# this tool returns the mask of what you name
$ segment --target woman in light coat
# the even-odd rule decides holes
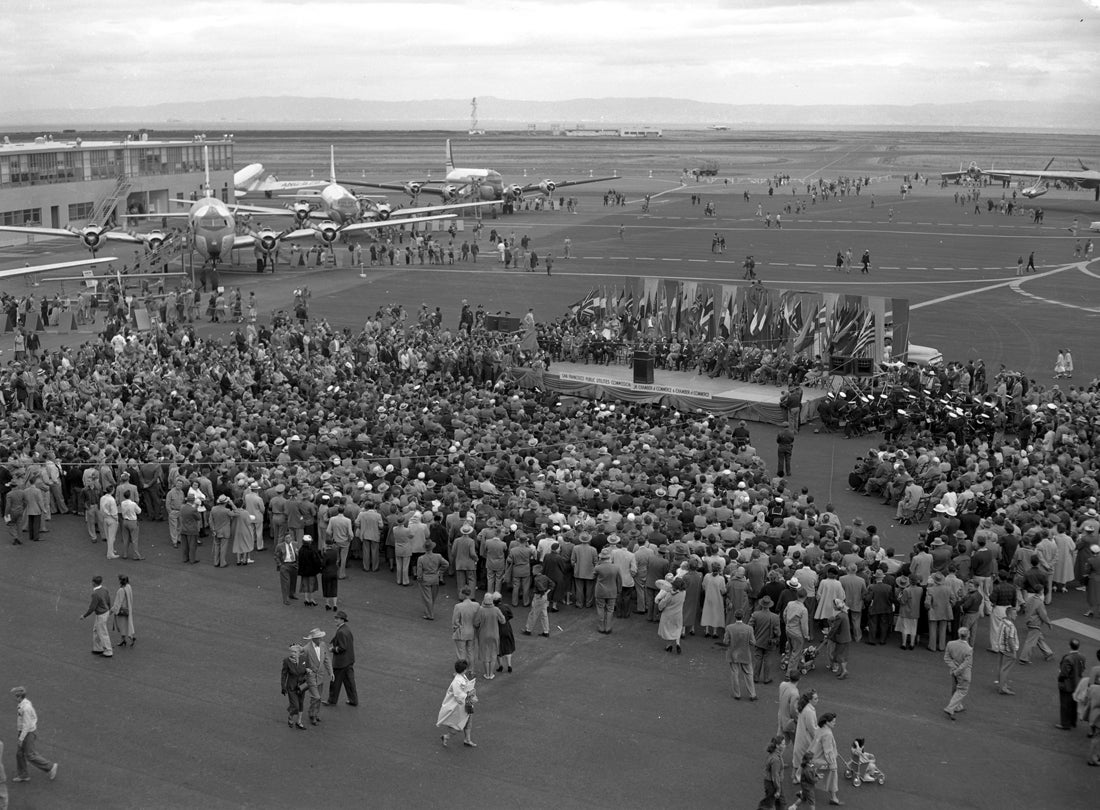
[[[136,641],[134,625],[132,588],[127,575],[118,575],[119,586],[112,601],[110,612],[112,617],[113,629],[121,634],[122,639],[118,646],[123,647],[128,645],[132,647]]]
[[[442,743],[446,747],[452,732],[463,731],[463,744],[470,747],[477,747],[471,738],[472,724],[470,712],[467,708],[467,699],[473,704],[478,702],[475,689],[477,680],[470,670],[467,660],[461,659],[454,663],[455,674],[445,694],[437,719],[437,728],[443,728]]]
[[[818,730],[816,707],[819,698],[816,690],[810,689],[800,696],[797,706],[798,714],[791,762],[795,763],[793,781],[799,784],[799,770],[797,765],[802,762],[803,755],[810,751]]]
[[[703,580],[702,588],[704,597],[701,622],[704,628],[704,636],[708,637],[713,636],[718,638],[718,630],[725,627],[725,617],[724,596],[727,590],[726,580],[722,572],[722,563],[713,562],[708,573]]]
[[[677,652],[681,652],[680,639],[684,629],[683,614],[683,608],[686,596],[686,585],[682,579],[676,578],[667,589],[661,587],[661,592],[656,596],[655,604],[660,613],[660,619],[658,631],[659,637],[669,642],[666,651],[671,651],[674,646]]]
[[[822,786],[829,796],[829,805],[841,805],[838,793],[839,780],[837,747],[833,731],[835,727],[837,717],[835,713],[827,712],[819,719],[817,732],[810,750],[812,758],[815,764],[824,766],[826,770]]]
[[[495,677],[494,671],[500,646],[500,625],[504,623],[505,618],[501,610],[494,605],[493,594],[487,593],[484,597],[481,605],[473,619],[476,635],[478,654],[478,658],[483,668],[484,675],[488,680]]]

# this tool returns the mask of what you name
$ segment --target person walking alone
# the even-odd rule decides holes
[[[963,702],[969,691],[972,676],[973,650],[969,642],[969,630],[963,626],[958,633],[958,638],[947,643],[944,656],[944,661],[952,675],[953,691],[948,704],[943,710],[951,720],[955,720],[955,714],[966,710]]]
[[[454,663],[455,674],[445,694],[437,719],[437,728],[444,729],[441,739],[442,745],[446,747],[452,732],[463,731],[463,744],[468,747],[476,747],[471,735],[472,729],[471,717],[478,699],[476,692],[476,677],[469,669],[469,663],[463,658]]]
[[[18,745],[16,758],[17,773],[12,782],[30,782],[27,767],[28,762],[48,774],[50,780],[55,780],[58,769],[58,763],[49,761],[37,753],[35,746],[37,735],[37,715],[32,704],[26,696],[26,688],[18,685],[10,690],[17,703],[17,715]]]

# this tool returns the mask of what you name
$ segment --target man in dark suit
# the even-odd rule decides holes
[[[298,599],[295,595],[298,571],[298,552],[291,535],[287,534],[282,541],[275,546],[274,558],[277,570],[279,574],[283,603],[289,605],[291,599]]]
[[[335,615],[337,629],[331,642],[333,679],[331,684],[328,705],[332,706],[337,704],[342,685],[347,687],[347,705],[358,706],[358,698],[354,675],[355,652],[353,635],[349,627],[347,614],[342,610],[338,610]]]
[[[304,731],[306,727],[301,722],[302,699],[306,676],[306,668],[301,659],[302,645],[294,644],[289,647],[290,654],[283,659],[281,674],[281,694],[288,697],[288,727],[296,727]]]

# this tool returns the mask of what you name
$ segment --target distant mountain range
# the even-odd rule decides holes
[[[717,124],[737,129],[910,128],[1004,128],[1037,131],[1100,131],[1100,107],[1076,101],[1027,102],[982,100],[968,103],[899,105],[736,105],[672,98],[583,98],[552,102],[512,100],[486,96],[478,98],[479,128],[490,130],[523,130],[533,123],[544,129],[555,123],[565,128],[643,126],[693,129]],[[374,101],[353,99],[283,96],[77,109],[42,109],[18,111],[5,116],[7,127],[117,125],[212,124],[240,127],[431,129],[469,129],[470,100],[436,99],[409,101]]]

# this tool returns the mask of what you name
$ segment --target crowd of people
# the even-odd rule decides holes
[[[930,518],[910,556],[881,530],[773,474],[744,423],[652,405],[576,402],[565,408],[555,394],[514,387],[504,371],[521,357],[514,336],[493,332],[465,301],[456,326],[425,304],[413,319],[400,306],[382,308],[356,334],[304,316],[243,325],[226,340],[200,337],[187,321],[161,322],[139,334],[117,322],[98,340],[10,363],[2,377],[4,420],[0,433],[0,495],[13,542],[41,539],[52,513],[83,514],[88,541],[106,540],[107,559],[138,549],[141,522],[164,520],[182,562],[247,563],[271,546],[285,605],[296,599],[298,578],[330,573],[326,607],[337,609],[335,591],[353,559],[367,572],[389,571],[400,586],[419,573],[425,619],[432,619],[440,582],[453,575],[461,600],[450,629],[462,660],[489,679],[503,666],[501,638],[506,612],[492,594],[510,591],[511,606],[531,608],[523,632],[548,635],[547,612],[596,608],[600,633],[639,613],[658,626],[654,633],[671,653],[698,633],[728,642],[733,692],[801,674],[810,647],[837,678],[848,678],[852,644],[882,645],[894,636],[903,648],[944,651],[950,641],[977,636],[979,618],[989,615],[988,646],[1003,661],[1000,690],[1010,695],[1010,665],[1054,654],[1043,638],[1047,605],[1085,589],[1091,617],[1100,612],[1100,538],[1096,383],[1064,390],[999,379],[991,408],[1005,419],[992,433],[933,424],[892,431],[862,461],[852,487],[897,505],[899,519],[925,501]],[[1089,723],[1100,727],[1100,668],[1085,676]],[[1015,609],[1021,610],[1026,640],[1013,642]],[[975,374],[948,381],[973,396]],[[462,731],[461,717],[449,710],[442,727]],[[471,692],[458,684],[448,692],[453,703]]]

